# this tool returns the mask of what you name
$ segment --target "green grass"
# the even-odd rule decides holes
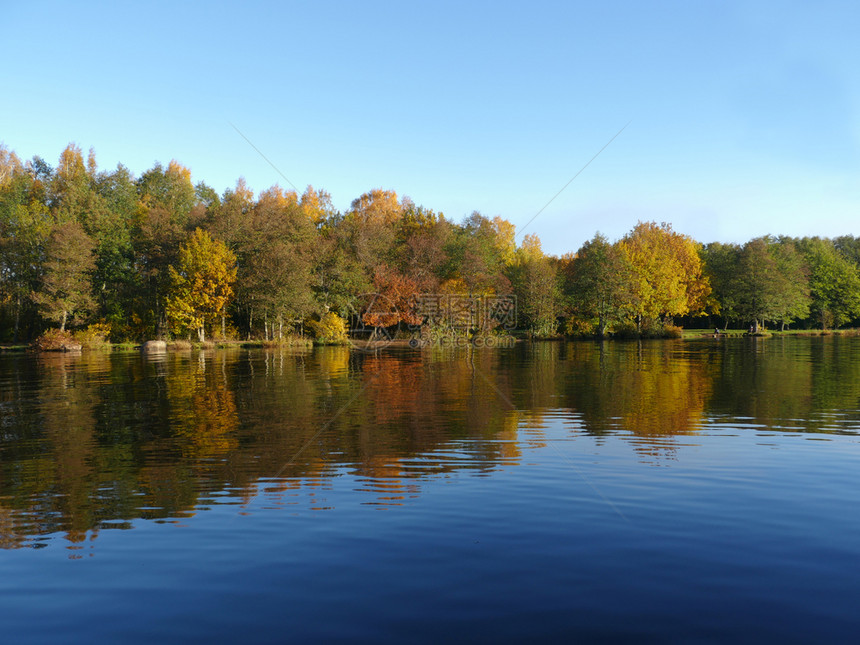
[[[25,351],[29,348],[29,344],[0,344],[0,351]]]
[[[780,331],[777,329],[766,329],[760,330],[759,335],[768,336],[782,336],[786,335],[799,336],[844,335],[856,335],[860,334],[860,330],[852,328],[848,329],[827,330],[813,329],[788,329],[784,331]],[[713,328],[708,329],[684,329],[681,337],[687,339],[694,338],[700,338],[708,336],[713,336],[714,332]],[[747,330],[739,329],[730,329],[725,332],[721,329],[720,336],[737,337],[741,337],[748,333]]]

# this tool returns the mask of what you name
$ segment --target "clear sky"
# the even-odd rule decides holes
[[[521,233],[537,233],[550,253],[574,251],[598,230],[614,241],[641,220],[665,221],[700,241],[744,241],[762,234],[860,236],[860,2],[726,2],[690,0],[679,2],[311,2],[1,2],[4,60],[0,77],[0,141],[26,159],[38,154],[53,164],[68,142],[95,148],[100,169],[122,162],[136,174],[175,158],[220,193],[242,176],[256,192],[286,181],[230,125],[235,125],[295,186],[325,188],[340,210],[370,188],[392,189],[457,221],[475,210],[511,220]],[[526,228],[522,227],[627,123],[626,129]]]

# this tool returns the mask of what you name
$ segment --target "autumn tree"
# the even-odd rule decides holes
[[[535,235],[529,234],[523,240],[507,270],[517,298],[517,310],[524,327],[537,337],[548,337],[557,333],[558,317],[561,312],[561,294],[560,281],[555,260],[543,254],[539,238]]]
[[[705,309],[711,289],[707,278],[702,272],[702,266],[696,243],[690,237],[674,232],[670,224],[640,223],[619,242],[619,248],[625,259],[631,265],[635,279],[635,291],[638,297],[635,307],[637,322],[644,318],[654,320],[699,313]]]
[[[155,164],[153,168],[143,173],[138,182],[141,201],[145,208],[151,209],[158,208],[167,211],[172,222],[180,226],[184,226],[193,208],[197,202],[197,196],[195,188],[191,180],[191,174],[189,169],[183,166],[175,160],[171,160],[166,169],[159,163]]]
[[[230,249],[238,253],[240,248],[247,240],[250,234],[251,214],[255,204],[254,193],[247,185],[244,179],[240,177],[237,181],[235,187],[224,191],[223,195],[217,202],[213,202],[207,210],[207,220],[205,228],[216,238],[223,241]]]
[[[205,341],[205,325],[213,322],[221,316],[233,295],[233,287],[236,277],[236,257],[222,242],[212,239],[203,229],[196,229],[179,250],[177,266],[169,266],[170,288],[166,303],[166,311],[170,320],[180,327],[197,331],[200,342]]]
[[[355,258],[365,271],[368,277],[372,277],[377,266],[388,263],[392,260],[393,248],[395,240],[395,225],[403,210],[403,205],[394,191],[374,189],[353,200],[350,210],[339,223],[348,239],[348,245]]]
[[[77,221],[66,221],[55,226],[48,237],[45,248],[44,273],[35,300],[45,317],[59,323],[63,332],[68,321],[87,312],[94,304],[91,294],[91,275],[95,267],[93,255],[94,243]]]
[[[416,281],[409,277],[401,274],[386,265],[382,265],[377,268],[374,278],[374,292],[363,305],[360,312],[362,323],[374,328],[374,338],[378,329],[391,327],[402,323],[411,326],[421,325],[423,321],[419,311],[417,298],[421,296]]]
[[[324,190],[318,190],[309,185],[301,196],[299,202],[299,206],[304,217],[311,221],[316,227],[320,227],[327,219],[337,212],[332,203],[331,195]]]
[[[170,284],[169,266],[176,264],[179,246],[186,237],[190,214],[195,205],[196,195],[189,170],[175,161],[171,161],[166,169],[158,162],[137,180],[140,204],[134,233],[135,241],[134,250],[141,288],[135,308],[144,325],[155,330],[157,336],[164,336],[167,319],[165,300]]]
[[[295,192],[286,192],[276,186],[261,194],[251,213],[247,238],[239,248],[243,263],[243,270],[239,280],[239,292],[249,314],[249,332],[255,315],[263,319],[265,337],[269,338],[277,323],[278,337],[282,337],[284,323],[298,323],[316,309],[313,287],[317,231],[313,222],[301,208]]]
[[[450,259],[446,248],[451,239],[454,227],[442,214],[438,214],[429,209],[412,205],[406,208],[397,224],[396,243],[396,260],[400,271],[412,277],[425,292],[431,293],[435,291],[445,273],[445,269]]]
[[[505,273],[506,266],[513,261],[516,251],[515,230],[512,224],[500,217],[488,218],[477,212],[473,212],[456,231],[446,249],[450,258],[450,263],[446,278],[463,278],[471,294],[507,293],[512,287]]]

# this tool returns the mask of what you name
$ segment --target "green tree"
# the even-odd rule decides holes
[[[245,243],[240,247],[243,264],[239,280],[239,291],[249,314],[249,334],[256,314],[263,319],[265,338],[273,336],[276,323],[278,338],[282,337],[284,323],[293,324],[299,323],[316,309],[313,272],[318,232],[313,222],[302,209],[294,192],[286,192],[276,186],[261,194],[251,213],[249,234]]]
[[[724,322],[724,328],[728,328],[730,321],[739,317],[736,289],[740,254],[742,249],[736,244],[726,244],[718,242],[713,242],[704,246],[701,251],[704,273],[708,277],[712,290],[711,298],[716,302],[716,306],[711,308],[722,315]]]
[[[96,269],[93,276],[94,291],[98,300],[100,316],[111,324],[114,335],[126,337],[132,334],[131,314],[134,310],[135,296],[142,290],[135,268],[133,231],[139,207],[138,193],[132,174],[121,164],[113,172],[99,172],[95,182],[95,190],[102,200],[108,216],[91,222],[92,227],[89,233],[96,243]]]
[[[809,284],[812,301],[811,306],[812,314],[824,330],[833,326],[839,327],[860,315],[860,274],[858,267],[837,251],[832,241],[815,237],[803,239],[798,244],[809,268]]]
[[[52,169],[38,158],[24,166],[8,153],[3,172],[3,179],[0,183],[0,303],[11,316],[12,338],[17,341],[22,328],[28,319],[35,318],[33,295],[37,291],[44,255],[44,245],[53,224],[47,206],[46,182],[50,181]]]
[[[203,229],[196,229],[180,248],[177,266],[169,266],[170,290],[167,298],[166,311],[169,319],[181,328],[197,330],[199,341],[205,341],[205,326],[219,319],[233,295],[233,287],[236,277],[236,256],[222,242],[212,239]]]
[[[797,250],[794,241],[789,238],[780,238],[777,244],[771,246],[771,250],[774,256],[781,279],[779,283],[781,287],[776,295],[774,320],[782,325],[780,330],[784,330],[786,325],[796,320],[806,318],[809,314],[811,304],[808,269],[803,257]]]
[[[316,299],[322,309],[336,311],[343,317],[348,317],[357,307],[356,296],[371,292],[373,288],[372,280],[351,251],[347,235],[337,224],[338,220],[336,215],[322,226],[317,244],[314,272]]]
[[[94,243],[77,221],[66,221],[55,226],[48,237],[45,249],[44,272],[39,290],[35,295],[35,301],[46,318],[60,323],[60,328],[63,332],[68,321],[89,311],[95,305],[91,293],[91,275],[95,268],[93,255]]]
[[[167,212],[172,223],[181,227],[185,226],[193,208],[198,202],[196,191],[192,183],[190,170],[172,159],[166,169],[159,163],[143,174],[137,182],[141,201],[144,207],[149,209],[160,208]]]
[[[475,211],[456,230],[446,250],[450,258],[450,264],[445,277],[449,279],[462,278],[471,293],[508,293],[512,287],[505,273],[508,264],[512,262],[516,253],[515,232],[513,225],[500,217],[490,219]]]
[[[805,316],[808,309],[808,290],[803,268],[791,246],[777,244],[773,239],[766,237],[753,239],[745,244],[739,254],[737,270],[731,289],[738,315],[745,320],[752,323],[756,332],[767,320],[788,323],[796,317]]]
[[[517,297],[518,312],[525,327],[536,337],[551,337],[557,332],[558,318],[561,312],[561,292],[560,281],[555,260],[543,254],[539,238],[535,235],[526,235],[508,268],[508,274]]]
[[[578,250],[573,260],[565,263],[564,282],[564,292],[569,300],[572,314],[580,320],[596,320],[596,334],[604,337],[611,326],[637,310],[636,303],[637,296],[634,284],[635,275],[626,257],[616,245],[611,245],[604,236],[598,233]]]

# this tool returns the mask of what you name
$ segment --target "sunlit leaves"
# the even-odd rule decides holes
[[[704,310],[710,290],[707,277],[703,275],[696,243],[687,236],[674,232],[669,224],[640,223],[619,242],[619,248],[626,261],[631,265],[635,278],[635,291],[638,296],[635,309],[637,315],[652,319],[699,313]]]
[[[170,266],[170,290],[166,305],[167,316],[180,327],[196,330],[201,341],[204,341],[204,325],[214,320],[222,314],[233,295],[233,286],[236,276],[236,257],[223,243],[213,239],[204,231],[197,229],[180,248],[177,267]]]

